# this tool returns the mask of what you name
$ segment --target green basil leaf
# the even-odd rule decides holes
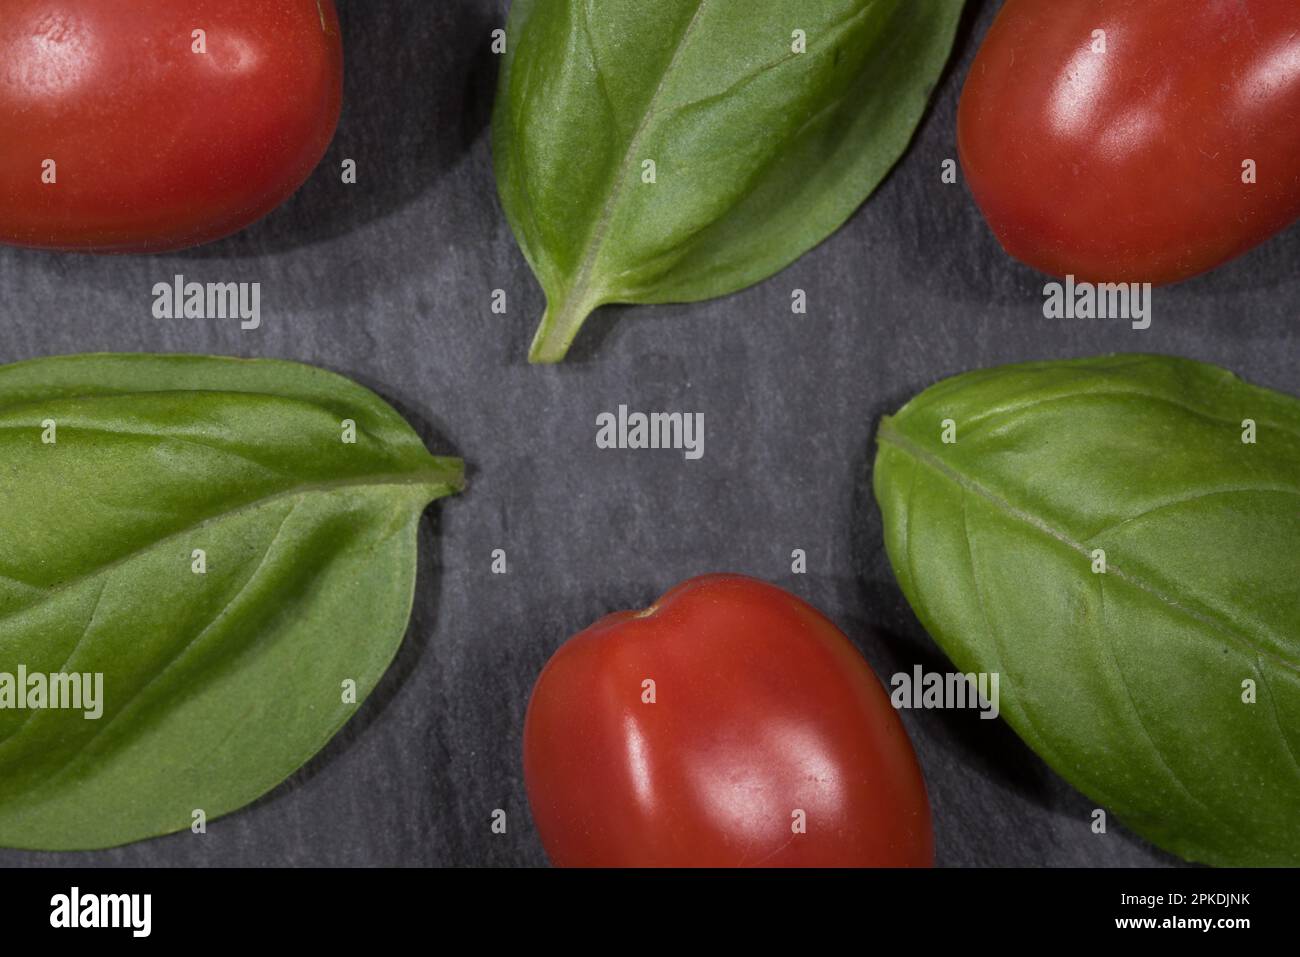
[[[1013,366],[957,376],[925,391],[881,425],[874,481],[892,567],[917,616],[963,672],[1000,672],[1002,713],[1022,738],[1062,776],[1146,838],[1187,859],[1221,865],[1300,865],[1300,413],[1300,400],[1244,383],[1222,368],[1170,357],[1119,356]]]
[[[247,804],[278,784],[326,744],[375,686],[400,645],[413,603],[417,522],[427,503],[462,487],[461,462],[431,456],[410,426],[378,396],[340,376],[294,363],[199,357],[96,355],[37,360],[0,369],[0,675],[102,675],[101,715],[11,698],[0,712],[0,846],[58,850],[112,846],[190,827],[197,809],[210,820]],[[347,681],[355,682],[355,702],[343,699]],[[347,421],[355,422],[355,442],[346,442]],[[74,700],[69,686],[57,704]]]
[[[494,147],[500,196],[515,234],[546,293],[549,304],[529,356],[535,362],[560,362],[587,316],[603,303],[689,302],[729,294],[772,275],[834,232],[873,191],[906,148],[950,51],[963,2],[923,0],[655,0],[515,0],[507,28],[508,43],[494,120]]]

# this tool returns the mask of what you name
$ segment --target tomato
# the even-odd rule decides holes
[[[1259,244],[1300,217],[1300,4],[1292,0],[1052,0],[1008,0],[983,41],[963,90],[958,117],[959,152],[972,193],[1003,246],[1011,255],[1047,273],[1093,282],[1175,282],[1209,270]]]
[[[610,614],[563,645],[540,675],[529,704],[524,730],[524,771],[532,815],[552,863],[563,866],[928,866],[934,857],[930,813],[921,772],[902,724],[868,665],[834,624],[802,600],[772,585],[740,576],[718,575],[693,579],[669,591],[649,610]]]
[[[341,112],[343,46],[332,0],[0,0],[0,242],[49,249],[133,252],[181,249],[219,238],[253,223],[287,199],[308,177],[330,143]]]

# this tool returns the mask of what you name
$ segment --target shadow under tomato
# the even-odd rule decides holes
[[[500,59],[490,51],[491,31],[505,22],[498,3],[478,0],[383,0],[337,0],[344,44],[345,80],[343,109],[337,133],[320,165],[293,197],[262,220],[229,237],[179,254],[194,259],[260,256],[334,238],[402,208],[434,184],[471,147],[489,123]],[[342,163],[349,158],[357,163],[357,183],[342,183]]]

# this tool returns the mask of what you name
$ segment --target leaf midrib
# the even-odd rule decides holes
[[[585,304],[592,275],[609,233],[615,211],[627,187],[631,168],[641,144],[658,112],[658,105],[666,90],[674,69],[687,48],[709,0],[698,0],[696,11],[679,39],[676,47],[661,75],[657,87],[644,108],[642,117],[628,144],[600,213],[586,237],[585,252],[572,281],[564,293],[564,306],[576,301]]]
[[[447,465],[440,463],[437,468],[418,473],[388,473],[322,482],[304,483],[263,496],[208,516],[123,554],[112,560],[42,590],[43,594],[34,601],[0,617],[0,625],[25,616],[55,598],[72,590],[97,576],[107,575],[152,550],[198,532],[212,525],[237,517],[290,498],[318,494],[326,495],[339,491],[357,488],[408,487],[427,487],[434,493],[431,498],[437,498],[439,490],[455,491],[456,480],[445,472]]]
[[[945,461],[892,427],[890,419],[882,421],[878,434],[878,442],[891,446],[965,490],[982,498],[1008,517],[1027,525],[1049,536],[1085,557],[1092,556],[1087,546],[1030,512],[1015,505],[991,489],[954,468]],[[1108,559],[1107,573],[1201,623],[1213,628],[1254,655],[1270,660],[1280,667],[1300,674],[1300,662],[1294,662],[1256,644],[1252,639],[1216,617],[1189,606],[1149,582],[1124,570]]]
[[[1149,402],[1159,402],[1215,424],[1239,427],[1237,420],[1226,418],[1186,401],[1138,389],[1108,389],[1095,391],[1063,393],[1029,401],[994,407],[966,421],[966,433],[973,429],[999,417],[1019,414],[1051,404],[1086,399],[1138,399]],[[1276,419],[1264,419],[1257,415],[1253,417],[1257,423],[1276,429],[1300,440],[1300,428]]]

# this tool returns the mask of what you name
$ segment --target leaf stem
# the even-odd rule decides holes
[[[563,361],[579,331],[589,316],[601,304],[582,297],[571,298],[566,297],[560,301],[550,300],[540,323],[529,352],[529,362],[539,364],[554,364]]]

